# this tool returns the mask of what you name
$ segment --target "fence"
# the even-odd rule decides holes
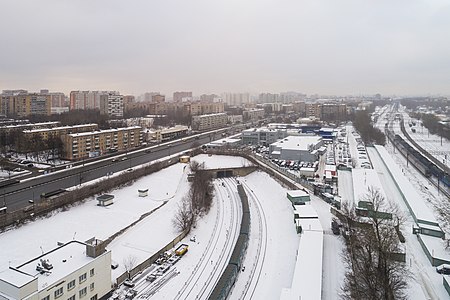
[[[183,232],[165,246],[146,260],[132,269],[129,273],[127,272],[126,272],[119,276],[116,280],[116,286],[118,286],[126,280],[126,279],[134,277],[134,276],[147,268],[157,260],[161,254],[175,247],[187,234],[187,232]]]

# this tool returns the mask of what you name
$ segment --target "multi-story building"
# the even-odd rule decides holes
[[[345,104],[333,103],[323,103],[325,104],[321,104],[320,119],[324,121],[332,121],[330,122],[338,121],[342,121],[346,119],[347,117],[347,105]]]
[[[112,151],[129,149],[137,147],[141,145],[142,141],[141,126],[134,126],[130,127],[88,132],[66,134],[61,137],[64,145],[64,158],[71,160],[76,160],[100,155]]]
[[[25,91],[20,93],[11,95],[9,94],[3,94],[0,99],[1,101],[0,110],[1,108],[0,114],[3,114],[9,116],[26,117],[32,115],[51,115],[51,100],[50,95],[45,95],[37,93],[29,93]]]
[[[92,239],[84,243],[77,241],[71,241],[53,250],[20,265],[16,267],[10,267],[2,272],[0,272],[0,299],[35,300],[45,300],[62,299],[73,300],[77,299],[96,300],[101,298],[111,291],[111,252],[105,249],[102,242],[96,239]]]
[[[249,104],[251,102],[249,93],[224,93],[222,96],[223,101],[228,105],[231,106],[241,106],[247,104]]]
[[[98,125],[94,123],[89,124],[83,124],[79,125],[67,126],[48,128],[43,128],[24,130],[22,131],[27,139],[31,139],[33,136],[38,135],[44,140],[48,139],[51,136],[56,137],[60,137],[63,135],[71,133],[77,133],[81,132],[94,131],[98,129]]]
[[[251,120],[258,120],[264,117],[265,111],[264,109],[252,109],[248,110],[244,110],[243,113],[243,117],[244,121]]]
[[[280,95],[278,94],[264,93],[259,94],[258,103],[268,103],[279,102],[280,100]]]
[[[82,110],[91,109],[100,109],[100,97],[103,95],[108,95],[112,94],[115,95],[119,95],[119,92],[115,91],[70,91],[70,97],[69,104],[70,110],[74,110],[78,109]]]
[[[28,123],[24,124],[12,125],[0,126],[0,132],[5,131],[3,132],[18,131],[40,129],[46,128],[47,129],[55,127],[56,127],[61,124],[60,123],[59,121],[51,121],[53,122],[33,123]]]
[[[224,104],[221,102],[206,102],[196,101],[198,102],[193,102],[185,103],[183,109],[184,112],[189,115],[194,116],[198,115],[211,114],[220,113],[224,112]]]
[[[242,123],[243,121],[243,116],[241,115],[230,115],[226,116],[228,117],[228,122],[232,124]]]
[[[181,137],[186,136],[188,132],[188,127],[186,126],[180,125],[176,125],[176,126],[155,131],[154,136],[155,140],[159,142],[163,142],[172,140]]]
[[[182,98],[191,98],[192,100],[192,92],[186,92],[180,91],[182,92],[174,92],[173,95],[173,101],[176,102],[180,102],[184,99]]]
[[[266,146],[276,142],[277,141],[286,137],[287,135],[287,129],[260,128],[253,129],[249,129],[242,131],[241,138],[242,136],[242,145],[264,145]]]
[[[124,106],[123,101],[123,96],[114,93],[110,93],[106,95],[105,94],[100,96],[100,113],[103,114],[107,115],[111,117],[116,117],[120,118],[123,117]]]
[[[220,96],[218,96],[214,94],[203,94],[201,95],[200,96],[200,101],[205,102],[213,102],[217,100],[218,99],[222,99],[218,97]]]
[[[224,127],[227,125],[228,117],[226,113],[218,113],[214,114],[210,114],[194,116],[192,118],[192,129],[197,131],[201,131],[218,128]]]
[[[163,95],[157,94],[159,95],[152,95],[151,101],[157,103],[164,103],[165,101],[165,96]]]
[[[319,103],[306,103],[305,106],[305,111],[306,117],[313,117],[319,119],[320,119],[321,115],[321,113],[320,108],[321,108]]]
[[[43,95],[49,95],[50,97],[51,107],[66,107],[66,97],[64,93],[58,92],[49,92],[49,90],[43,89],[45,90],[40,90],[40,94]]]

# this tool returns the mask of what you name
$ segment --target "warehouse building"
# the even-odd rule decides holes
[[[294,160],[308,162],[314,162],[317,158],[317,151],[313,152],[314,150],[318,150],[323,144],[322,138],[317,136],[312,136],[289,136],[281,140],[270,145],[269,150],[271,157],[284,160]]]
[[[242,131],[242,145],[269,145],[277,141],[286,137],[288,132],[284,129],[276,129],[264,127],[265,128],[257,128],[249,129]]]

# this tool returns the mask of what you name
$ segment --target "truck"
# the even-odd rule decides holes
[[[189,246],[186,244],[182,244],[175,250],[175,254],[178,256],[183,256],[188,250]]]

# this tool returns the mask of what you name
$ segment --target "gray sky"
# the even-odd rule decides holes
[[[267,92],[294,91],[324,94],[432,94],[450,94],[450,1],[440,0],[309,0],[120,0],[2,0],[0,6],[0,89],[24,88],[32,91],[44,88],[57,91],[110,89],[136,95],[146,91],[160,91],[169,95],[175,90],[191,90],[195,94],[230,91]]]

